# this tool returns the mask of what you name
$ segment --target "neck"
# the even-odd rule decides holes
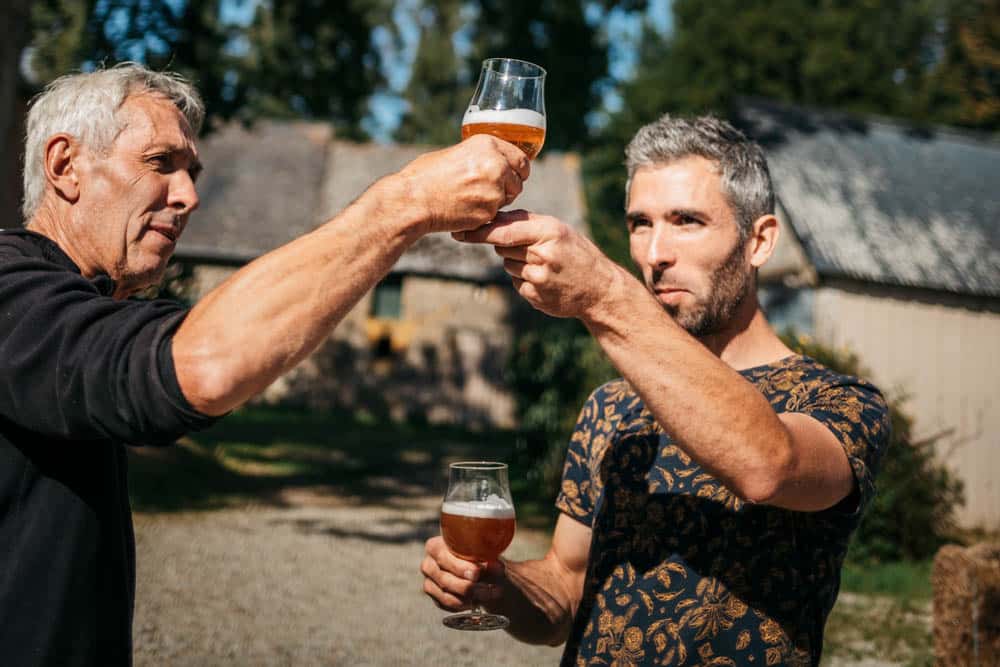
[[[749,292],[747,297],[739,307],[727,326],[718,332],[698,338],[705,346],[729,366],[737,370],[741,370],[775,362],[793,353],[773,331],[760,308],[754,287]]]
[[[72,224],[69,211],[62,211],[54,210],[56,207],[46,200],[40,206],[32,218],[26,224],[27,228],[52,240],[76,265],[80,270],[83,276],[91,279],[100,274],[105,272],[96,261],[92,261],[88,259],[94,253],[88,253],[83,245],[68,231]]]

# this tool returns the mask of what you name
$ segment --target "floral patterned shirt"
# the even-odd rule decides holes
[[[856,480],[854,492],[837,506],[820,512],[799,512],[743,502],[689,457],[661,428],[626,381],[615,380],[597,389],[584,406],[570,444],[557,506],[563,513],[591,527],[593,534],[583,597],[562,661],[562,666],[609,665],[620,667],[632,665],[818,665],[825,621],[837,597],[841,568],[850,535],[875,491],[874,478],[889,437],[890,425],[887,405],[877,389],[864,381],[832,372],[811,358],[795,355],[771,364],[740,371],[770,402],[776,412],[806,413],[830,428],[844,447]]]

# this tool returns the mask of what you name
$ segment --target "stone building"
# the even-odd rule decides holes
[[[1000,531],[1000,209],[1000,143],[987,137],[944,129],[918,130],[896,123],[749,100],[741,108],[739,124],[764,145],[775,185],[783,241],[772,261],[761,271],[763,301],[771,321],[779,328],[790,325],[830,345],[855,351],[882,389],[907,396],[917,440],[937,438],[937,455],[949,464],[965,484],[966,504],[960,517],[965,525]]]
[[[267,390],[263,400],[370,412],[377,415],[476,425],[513,426],[514,402],[502,379],[515,327],[534,317],[513,291],[500,259],[489,247],[457,243],[447,233],[424,237],[402,256],[388,276],[354,308],[317,353]],[[206,169],[198,188],[202,202],[178,246],[175,258],[194,273],[187,296],[194,300],[246,262],[305,233],[346,206],[377,178],[397,170],[430,147],[348,143],[334,139],[326,125],[303,123],[260,122],[251,132],[235,125],[205,139],[199,146]],[[571,154],[545,153],[533,163],[531,176],[515,206],[552,214],[584,230],[585,218],[579,159]]]

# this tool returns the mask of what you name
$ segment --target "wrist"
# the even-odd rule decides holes
[[[582,323],[590,330],[599,329],[615,329],[621,323],[628,320],[627,310],[630,303],[629,295],[634,295],[634,291],[638,288],[635,284],[636,280],[632,275],[619,265],[607,260],[610,270],[594,282],[599,286],[599,296],[583,310],[579,317]]]
[[[427,233],[429,226],[429,215],[426,207],[413,186],[412,179],[404,173],[398,172],[387,176],[375,182],[355,203],[365,208],[365,217],[372,223],[382,225],[391,237],[404,239],[408,246]]]

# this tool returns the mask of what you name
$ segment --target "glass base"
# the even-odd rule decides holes
[[[466,612],[447,616],[442,619],[443,624],[452,629],[472,631],[479,631],[500,630],[509,626],[509,620],[506,616],[481,612]]]

